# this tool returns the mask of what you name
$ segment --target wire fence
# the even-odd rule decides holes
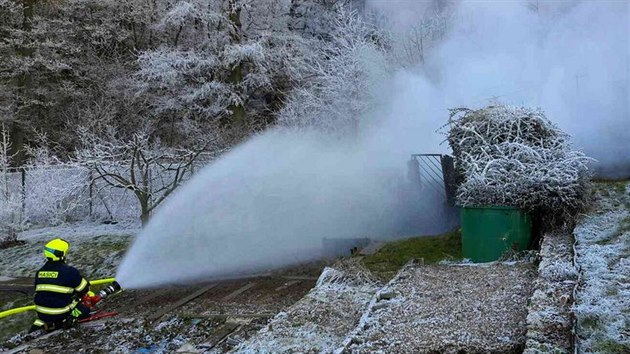
[[[0,212],[0,220],[5,214],[13,219],[18,215],[21,223],[40,224],[46,225],[85,220],[112,221],[119,221],[139,219],[141,212],[140,206],[132,188],[115,188],[99,177],[96,171],[90,168],[81,166],[39,166],[24,168],[12,168],[0,172]],[[164,183],[168,183],[172,181],[170,174],[174,171],[148,171],[156,177],[149,180],[149,191],[162,189]],[[188,180],[192,175],[203,163],[199,162],[195,168],[189,170],[184,180]]]

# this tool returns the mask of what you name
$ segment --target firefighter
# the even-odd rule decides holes
[[[36,273],[35,282],[35,294],[34,298],[35,308],[38,317],[31,327],[30,332],[42,329],[51,331],[62,328],[67,329],[72,327],[81,319],[89,317],[90,309],[81,303],[80,299],[89,292],[89,283],[80,273],[77,269],[64,263],[68,253],[69,245],[67,241],[57,238],[47,243],[44,248],[44,255],[48,262]]]

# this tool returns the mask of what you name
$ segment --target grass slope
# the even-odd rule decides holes
[[[432,264],[444,260],[462,259],[461,232],[459,228],[450,232],[435,236],[428,236],[414,237],[388,243],[373,255],[366,256],[363,260],[364,265],[374,273],[383,276],[387,276],[396,272],[405,264],[413,259],[423,259],[425,264]]]

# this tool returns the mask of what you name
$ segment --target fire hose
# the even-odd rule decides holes
[[[90,281],[90,285],[95,285],[110,284],[103,289],[97,294],[91,295],[87,295],[82,298],[82,302],[87,306],[91,308],[98,302],[103,299],[115,293],[119,292],[123,290],[119,284],[115,280],[115,278],[106,278],[102,279]],[[35,305],[31,305],[29,306],[15,308],[0,312],[0,319],[5,317],[24,312],[28,311],[35,310]]]

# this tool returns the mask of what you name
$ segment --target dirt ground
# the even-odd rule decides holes
[[[189,348],[218,353],[226,352],[258,331],[276,314],[299,300],[315,285],[320,269],[316,265],[310,273],[302,271],[298,274],[286,273],[263,277],[200,284],[138,291],[125,291],[106,300],[102,307],[102,311],[117,311],[119,316],[83,324],[79,328],[68,331],[58,331],[49,336],[34,338],[23,332],[0,345],[0,351],[6,350],[10,353],[27,353],[38,348],[44,352],[67,353],[89,352],[94,353],[146,353],[172,352]],[[182,299],[194,294],[198,296],[180,305]]]
[[[525,342],[527,306],[537,274],[535,264],[526,262],[498,263],[484,265],[454,264],[425,265],[411,264],[405,267],[386,285],[363,269],[357,258],[350,258],[337,263],[325,262],[292,268],[253,278],[142,290],[127,290],[104,301],[102,311],[118,311],[118,316],[84,324],[78,328],[37,337],[25,333],[35,315],[28,313],[0,321],[0,333],[20,333],[9,338],[0,338],[0,352],[15,353],[196,353],[355,352],[457,353],[462,350],[468,353],[515,353],[523,350]],[[2,309],[28,305],[33,296],[14,292],[0,292]],[[0,287],[10,285],[22,289],[33,281],[28,278],[0,278]]]
[[[116,317],[90,322],[68,331],[59,331],[36,338],[25,333],[28,322],[22,323],[23,332],[0,344],[0,349],[10,353],[172,353],[215,353],[330,352],[340,349],[346,352],[369,352],[448,353],[457,351],[507,353],[522,350],[526,331],[527,302],[536,273],[532,263],[494,264],[483,266],[458,265],[412,266],[404,268],[388,285],[379,284],[353,262],[343,262],[351,264],[339,271],[328,268],[319,279],[324,263],[262,277],[137,291],[125,291],[105,300],[101,310],[119,312]],[[30,298],[16,293],[15,297]]]

